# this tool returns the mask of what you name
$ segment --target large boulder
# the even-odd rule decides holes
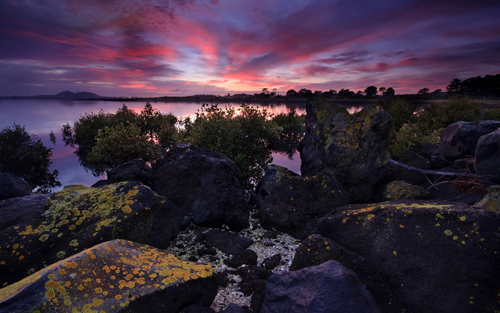
[[[266,281],[265,298],[260,313],[283,312],[306,313],[310,312],[321,313],[337,313],[381,312],[374,299],[361,282],[353,271],[347,269],[342,265],[335,261],[329,261],[320,265],[310,267],[293,272],[289,272],[273,275]]]
[[[294,175],[290,172],[282,169],[274,173],[273,179],[269,179],[267,175],[272,175],[272,168],[266,174],[262,188],[267,194],[263,202],[260,206],[259,215],[262,226],[268,229],[274,228],[298,237],[305,224],[327,213],[334,208],[345,205],[349,203],[350,195],[336,178],[332,170],[326,168],[315,175],[304,177]]]
[[[383,312],[490,312],[499,311],[498,292],[500,288],[500,243],[500,215],[494,212],[473,208],[466,205],[449,202],[414,200],[400,200],[367,205],[351,205],[338,209],[307,225],[307,234],[319,234],[337,243],[344,248],[357,254],[356,262],[343,264],[357,273],[360,279],[375,298]]]
[[[153,175],[155,190],[180,208],[186,216],[191,216],[193,223],[201,226],[214,227],[228,226],[233,230],[240,230],[248,227],[249,210],[242,185],[240,172],[236,164],[230,159],[224,155],[204,148],[200,148],[188,145],[173,146],[167,153],[165,157],[154,164]]]
[[[0,231],[4,230],[4,229],[14,225],[20,225],[28,223],[30,220],[40,218],[46,209],[45,206],[51,194],[39,194],[35,193],[30,195],[22,197],[12,198],[6,200],[0,201]]]
[[[46,204],[46,211],[37,218],[30,220],[28,224],[17,224],[0,231],[0,286],[5,286],[15,282],[49,265],[102,242],[119,238],[139,242],[144,241],[153,224],[156,210],[161,206],[163,197],[159,196],[142,184],[135,182],[124,182],[106,186],[102,188],[95,188],[80,186],[67,186],[61,191],[51,196]]]
[[[490,133],[500,128],[500,121],[486,120],[487,121],[467,122],[461,121],[451,124],[443,130],[440,136],[440,141],[439,148],[444,158],[450,161],[453,161],[457,159],[474,156],[475,154],[476,146],[480,137]]]
[[[390,155],[387,150],[393,130],[393,123],[390,114],[384,111],[379,111],[372,107],[368,107],[350,116],[347,110],[325,100],[316,99],[308,101],[306,106],[307,114],[305,124],[305,135],[299,146],[302,163],[301,172],[303,176],[311,176],[317,174],[324,168],[329,168],[335,171],[339,180],[343,183],[345,188],[349,191],[354,202],[366,202],[372,195],[376,183],[382,176],[386,165],[390,159]]]
[[[217,285],[215,281],[213,268],[209,265],[198,264],[179,260],[173,255],[146,245],[139,244],[124,240],[113,240],[95,246],[49,266],[15,283],[0,290],[0,311],[13,313],[36,312],[157,312],[178,312],[194,303],[201,303],[207,307],[211,304],[217,292]]]
[[[3,200],[16,197],[21,197],[29,195],[31,193],[31,189],[28,183],[24,181],[24,180],[9,173],[0,173],[0,201]]]
[[[476,172],[480,177],[480,182],[484,184],[491,185],[500,184],[500,129],[480,137],[477,143],[476,151],[475,168]]]
[[[108,183],[113,183],[125,181],[137,181],[142,183],[148,186],[152,186],[151,177],[152,170],[150,166],[145,163],[143,159],[138,158],[120,165],[108,171],[107,174]]]

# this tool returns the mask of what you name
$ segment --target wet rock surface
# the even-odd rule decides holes
[[[494,212],[481,210],[458,203],[420,200],[400,200],[367,205],[351,205],[338,209],[307,225],[308,234],[319,234],[358,254],[365,261],[353,268],[372,294],[383,312],[459,312],[483,312],[499,310],[497,290],[500,290],[500,282],[496,279],[500,274],[500,239],[499,234],[500,216]]]
[[[248,227],[248,215],[249,209],[242,186],[240,172],[235,163],[224,155],[207,149],[186,145],[179,145],[171,148],[163,159],[155,163],[153,170],[153,182],[155,191],[164,196],[181,209],[186,216],[191,216],[193,223],[201,226],[214,227],[228,226],[233,230],[239,230]]]
[[[180,260],[174,256],[149,246],[122,240],[113,240],[95,246],[54,264],[18,282],[0,290],[0,312],[92,312],[144,312],[146,307],[148,312],[178,312],[193,303],[199,303],[207,307],[211,304],[217,292],[213,267]]]

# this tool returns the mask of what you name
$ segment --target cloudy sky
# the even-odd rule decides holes
[[[65,90],[93,92],[105,96],[146,96],[245,93],[260,92],[264,87],[284,94],[288,89],[337,90],[348,88],[353,91],[362,90],[371,85],[393,87],[397,94],[415,93],[422,88],[444,89],[452,79],[500,73],[500,2],[496,0],[315,0],[0,0],[0,96],[54,94]]]

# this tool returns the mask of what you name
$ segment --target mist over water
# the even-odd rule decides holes
[[[1,99],[0,104],[0,130],[15,124],[24,125],[29,133],[37,136],[45,146],[53,149],[51,170],[57,169],[59,173],[59,180],[63,186],[78,184],[90,186],[100,179],[106,179],[106,177],[95,177],[90,172],[86,172],[79,162],[73,148],[64,145],[61,132],[62,126],[67,123],[71,125],[86,113],[96,113],[102,110],[108,113],[114,113],[125,104],[130,109],[139,112],[144,108],[146,102],[140,101],[129,102],[109,101],[84,101],[28,99]],[[171,113],[178,117],[194,117],[196,112],[200,109],[203,102],[151,102],[152,105],[163,113]],[[295,107],[298,114],[305,114],[305,100],[304,103],[287,103],[282,102],[258,104],[251,104],[275,114],[288,112],[290,108]],[[300,173],[300,155],[296,152],[291,161],[286,155],[273,154],[273,163],[286,167],[296,173]],[[339,103],[339,105],[346,107],[351,114],[362,109],[367,104],[366,102],[356,103],[351,101],[346,103]],[[238,108],[242,103],[220,103],[219,107],[230,105]],[[52,130],[56,136],[56,145],[51,143],[49,136]],[[62,189],[58,187],[55,191]]]

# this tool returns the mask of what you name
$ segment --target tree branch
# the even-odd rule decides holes
[[[469,177],[476,178],[480,177],[477,174],[461,173],[445,172],[441,171],[427,170],[414,167],[401,163],[391,159],[390,162],[391,164],[408,169],[408,170],[412,170],[416,171],[420,173],[426,174],[437,175],[448,176]]]

